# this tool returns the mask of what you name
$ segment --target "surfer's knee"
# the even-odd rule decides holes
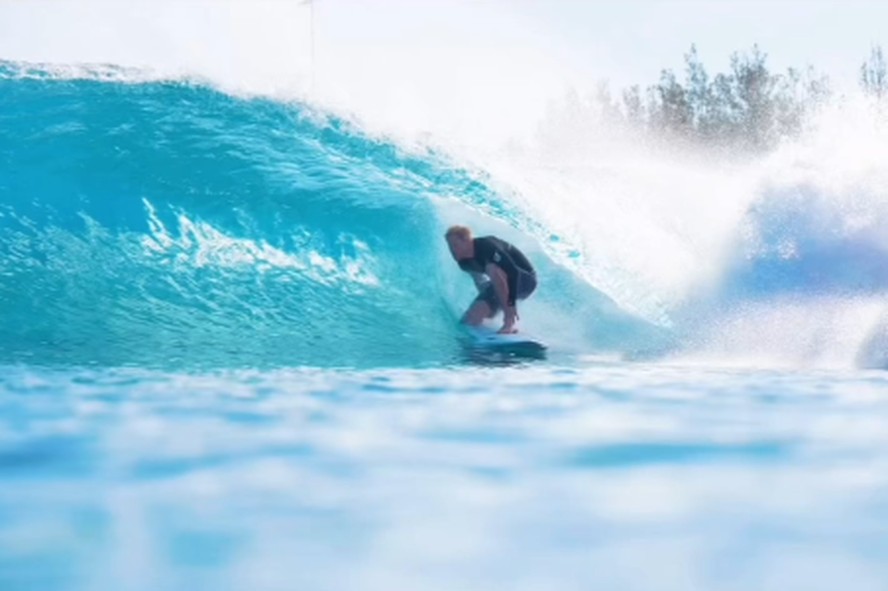
[[[476,301],[465,313],[461,321],[464,324],[475,326],[480,325],[487,318],[491,318],[495,313],[485,301]]]
[[[478,326],[483,322],[483,318],[479,318],[477,315],[473,315],[466,312],[463,316],[460,322],[465,325],[472,326]]]

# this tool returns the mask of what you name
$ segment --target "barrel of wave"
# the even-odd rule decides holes
[[[421,295],[437,293],[431,269],[435,267],[434,220],[418,173],[405,180],[405,168],[421,173],[435,165],[405,161],[389,146],[364,138],[335,120],[314,119],[295,106],[231,97],[204,87],[171,83],[130,85],[88,80],[71,82],[42,78],[0,81],[15,128],[0,134],[0,147],[15,160],[4,173],[0,289],[8,308],[1,321],[0,358],[55,364],[214,367],[270,365],[418,365],[441,362],[453,333],[438,299]]]

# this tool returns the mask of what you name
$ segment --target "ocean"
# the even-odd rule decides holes
[[[471,166],[441,150],[405,145],[305,103],[231,94],[193,80],[134,80],[115,67],[70,73],[11,61],[0,66],[0,589],[175,589],[670,590],[888,590],[888,368],[885,314],[888,207],[880,159],[839,161],[822,156],[829,136],[780,151],[763,163],[713,168],[615,155],[589,169],[555,150]],[[474,289],[449,258],[442,233],[457,222],[506,237],[527,252],[539,270],[540,290],[521,308],[522,326],[549,345],[544,359],[478,353],[466,346],[456,322]],[[670,187],[665,203],[650,196],[665,182]]]

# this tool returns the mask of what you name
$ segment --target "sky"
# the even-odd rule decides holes
[[[324,106],[356,114],[382,129],[403,128],[413,132],[448,133],[453,137],[485,136],[500,139],[511,133],[526,132],[569,87],[587,92],[600,80],[608,80],[613,88],[656,82],[662,68],[682,68],[682,57],[693,42],[710,70],[727,67],[729,53],[759,44],[768,54],[773,68],[813,66],[831,77],[838,88],[854,88],[860,64],[875,43],[888,46],[888,3],[857,0],[625,0],[608,2],[572,0],[316,0],[311,5],[302,0],[0,0],[0,59],[63,63],[98,62],[150,68],[164,74],[199,74],[230,88],[264,93],[309,96]]]
[[[589,74],[612,79],[621,85],[654,80],[663,67],[681,68],[683,55],[693,42],[708,66],[725,69],[731,52],[747,49],[756,43],[768,53],[772,64],[780,69],[812,65],[843,85],[855,85],[859,66],[874,44],[888,45],[888,3],[871,0],[850,0],[842,2],[826,0],[625,0],[618,2],[587,2],[566,0],[546,3],[525,0],[519,3],[525,13],[533,15],[542,28],[553,32],[575,51],[570,52],[574,59],[587,62],[576,67]]]

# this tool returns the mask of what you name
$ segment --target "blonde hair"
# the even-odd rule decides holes
[[[465,240],[470,240],[472,237],[472,233],[469,227],[458,225],[454,225],[449,228],[445,234],[445,238],[449,238],[452,236],[457,236]]]

